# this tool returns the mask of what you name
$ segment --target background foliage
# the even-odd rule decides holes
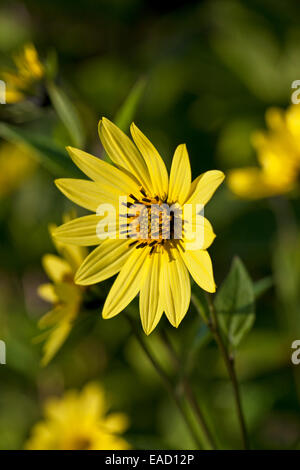
[[[300,75],[300,6],[298,1],[262,0],[174,1],[171,6],[163,2],[135,0],[46,0],[0,1],[0,68],[11,66],[13,53],[29,41],[33,42],[55,78],[37,97],[15,105],[0,105],[0,137],[5,141],[26,143],[35,165],[14,184],[8,184],[10,151],[0,161],[0,337],[7,343],[7,364],[0,367],[0,449],[22,448],[32,425],[41,415],[41,405],[48,396],[61,394],[65,389],[82,387],[88,381],[98,379],[105,385],[112,408],[127,412],[132,424],[126,436],[135,448],[193,448],[193,444],[180,417],[132,335],[122,314],[111,320],[101,320],[101,306],[80,316],[69,339],[48,367],[40,368],[41,347],[31,341],[37,333],[37,320],[49,307],[36,296],[37,286],[47,280],[40,263],[42,254],[55,251],[48,234],[49,222],[61,223],[62,213],[73,206],[54,188],[53,179],[76,171],[69,164],[64,145],[76,145],[105,158],[97,134],[97,122],[102,115],[112,119],[127,131],[131,116],[159,150],[169,166],[174,148],[181,142],[187,143],[194,177],[205,170],[217,168],[223,170],[255,163],[255,154],[250,141],[251,131],[264,126],[264,113],[268,106],[286,106],[290,103],[291,83]],[[247,202],[236,199],[224,184],[206,209],[206,214],[213,224],[217,237],[210,251],[214,265],[216,282],[219,287],[228,272],[234,255],[239,255],[253,281],[271,276],[274,285],[257,299],[255,325],[240,344],[236,358],[246,418],[254,448],[288,448],[297,446],[300,438],[300,366],[291,366],[291,343],[300,336],[299,295],[300,280],[299,240],[294,228],[299,218],[299,201],[296,197],[289,201],[294,214],[282,231],[282,202],[275,201],[276,211],[269,201]],[[205,413],[222,449],[240,446],[239,430],[234,411],[232,393],[224,366],[214,343],[205,340],[206,330],[192,305],[188,314],[177,331],[164,321],[157,327],[167,329],[180,355],[193,365],[191,379]],[[171,364],[155,332],[147,341],[157,358],[172,373]],[[98,292],[104,298],[112,282],[108,280],[99,286]],[[133,314],[137,316],[137,305],[132,304]],[[49,105],[49,95],[56,109]]]

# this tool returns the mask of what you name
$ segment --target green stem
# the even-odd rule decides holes
[[[237,412],[241,430],[243,445],[245,449],[249,449],[249,443],[247,431],[243,412],[242,407],[239,386],[236,374],[235,365],[233,356],[229,355],[218,326],[217,314],[212,300],[212,298],[209,294],[207,295],[208,303],[211,315],[211,323],[210,328],[214,336],[224,360],[228,373],[232,383],[234,394]]]
[[[208,427],[205,421],[204,417],[197,400],[192,388],[189,382],[185,373],[182,373],[181,379],[186,398],[194,412],[200,427],[206,439],[208,446],[212,449],[216,449],[215,443]],[[166,347],[168,351],[175,368],[179,372],[183,371],[182,370],[181,364],[177,354],[172,345],[165,331],[163,329],[161,336],[161,338]]]
[[[138,332],[133,319],[129,315],[125,313],[125,316],[131,327],[132,331],[141,347],[152,364],[154,368],[160,377],[166,389],[169,393],[173,399],[186,425],[189,430],[196,445],[199,449],[203,448],[202,444],[199,439],[197,434],[181,401],[175,391],[172,383],[170,379],[160,365],[153,356],[142,336]]]
[[[228,374],[232,384],[234,395],[236,408],[240,427],[241,431],[242,440],[244,449],[249,449],[249,442],[241,401],[239,386],[236,374],[234,359],[228,352],[219,329],[216,311],[211,297],[208,293],[207,295],[207,299],[211,317],[207,325],[209,327],[222,355]],[[198,302],[194,302],[192,295],[192,301],[196,309],[203,319],[203,311],[199,312]]]
[[[277,242],[280,248],[284,250],[288,247],[296,245],[299,235],[299,231],[296,214],[292,205],[289,199],[288,199],[284,195],[268,199],[269,203],[275,217],[277,228]],[[288,299],[284,298],[281,299],[283,302],[286,312],[284,319],[287,325],[289,333],[294,333],[298,331],[298,306],[297,297],[290,294],[289,295]],[[300,375],[298,369],[293,367],[294,380],[297,392],[298,398],[300,401]],[[285,327],[285,323],[281,326]]]
[[[269,204],[274,215],[277,225],[277,229],[278,237],[280,241],[288,239],[296,240],[298,232],[297,220],[292,206],[290,202],[286,197],[282,196],[278,196],[269,199]]]

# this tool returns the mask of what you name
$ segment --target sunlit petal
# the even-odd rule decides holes
[[[88,285],[100,282],[116,274],[122,267],[130,255],[134,247],[130,247],[128,246],[130,242],[128,239],[112,240],[114,239],[107,239],[90,253],[84,261],[78,270],[75,277],[75,283],[82,285]]]
[[[130,256],[122,268],[111,289],[108,295],[103,308],[102,315],[105,319],[111,318],[121,312],[133,299],[138,293],[143,282],[146,271],[144,262],[149,252],[148,248],[142,249],[134,249]]]
[[[146,164],[138,150],[128,136],[114,124],[106,118],[102,118],[98,127],[100,139],[105,150],[113,162],[119,167],[127,171],[135,177],[136,179],[144,188],[148,192],[152,191],[149,175]]]
[[[173,249],[168,254],[167,250],[163,253],[162,260],[161,290],[163,297],[163,302],[164,310],[170,322],[174,327],[178,327],[187,312],[190,302],[191,290],[188,272],[179,254],[177,249]]]
[[[170,175],[169,188],[168,199],[169,203],[179,202],[179,204],[183,204],[185,201],[190,191],[191,181],[191,170],[189,158],[185,143],[177,147],[175,152],[173,158]]]
[[[166,167],[164,162],[156,149],[146,136],[142,133],[133,122],[130,128],[132,136],[147,165],[151,180],[151,182],[154,193],[153,195],[158,195],[163,201],[167,195],[168,191],[168,175]]]
[[[208,292],[215,292],[216,288],[214,280],[212,264],[210,256],[206,250],[185,250],[180,252],[186,266],[194,280],[201,288]]]
[[[118,192],[125,195],[136,192],[139,189],[137,183],[129,176],[112,165],[81,150],[71,147],[67,147],[70,156],[74,162],[88,177],[102,185],[115,187]]]
[[[161,258],[158,253],[147,258],[145,262],[145,273],[146,271],[144,282],[141,287],[140,298],[140,313],[142,325],[145,333],[148,335],[154,330],[161,317],[163,311],[160,299],[160,282],[161,262]]]
[[[111,204],[115,207],[118,207],[119,201],[119,196],[125,195],[117,191],[116,188],[110,185],[101,185],[98,183],[91,181],[76,179],[63,178],[55,180],[55,184],[66,197],[80,206],[92,211],[96,212],[100,204]]]
[[[205,205],[211,198],[216,190],[220,185],[223,181],[225,177],[224,173],[218,170],[212,170],[204,173],[197,177],[192,183],[190,193],[186,202],[188,204],[201,204]]]

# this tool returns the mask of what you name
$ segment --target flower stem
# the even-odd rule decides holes
[[[194,412],[200,427],[205,437],[209,447],[212,449],[216,448],[214,440],[206,423],[204,417],[192,388],[185,373],[183,372],[181,379],[186,398]],[[161,336],[161,338],[167,349],[174,365],[178,372],[182,371],[181,363],[175,350],[168,337],[167,333],[163,329]]]
[[[160,377],[165,387],[173,399],[185,423],[188,428],[197,447],[202,450],[203,446],[185,409],[180,399],[177,394],[169,377],[165,372],[160,365],[153,356],[147,345],[142,337],[137,330],[134,320],[125,312],[125,316],[131,327],[132,331],[141,347],[152,364],[156,371]]]
[[[207,324],[218,346],[224,361],[230,379],[232,384],[234,395],[236,408],[241,431],[242,440],[244,449],[249,449],[249,442],[241,401],[239,386],[236,374],[234,359],[228,352],[219,329],[216,311],[211,297],[208,293],[206,296],[210,312],[210,320]],[[191,299],[194,305],[203,320],[202,312],[199,312],[198,302],[194,301],[192,295]]]
[[[237,412],[240,425],[243,444],[245,449],[249,449],[249,443],[245,420],[242,408],[239,386],[236,373],[233,355],[229,355],[227,348],[226,348],[221,334],[219,329],[216,311],[211,296],[207,294],[208,303],[211,315],[211,321],[210,328],[219,348],[224,360],[233,388]]]

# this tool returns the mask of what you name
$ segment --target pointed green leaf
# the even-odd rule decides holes
[[[47,136],[39,134],[34,131],[26,130],[10,125],[4,123],[0,123],[0,135],[3,139],[15,144],[21,144],[23,145],[33,152],[33,158],[37,158],[42,165],[55,176],[78,176],[80,173],[74,165],[65,150],[55,145]]]
[[[72,102],[66,94],[56,85],[52,82],[49,82],[47,86],[48,91],[51,101],[56,112],[68,131],[73,145],[80,148],[84,147],[85,137],[85,133],[80,117],[76,108]]]
[[[128,132],[131,123],[133,122],[135,114],[143,94],[146,84],[146,80],[142,78],[132,88],[124,102],[119,109],[113,121],[118,127],[126,133]],[[111,164],[112,162],[108,155],[104,152],[103,159]]]
[[[255,300],[253,284],[245,267],[240,259],[236,257],[234,259],[229,273],[219,289],[214,302],[217,313],[220,326],[225,337],[230,345],[237,347],[246,334],[247,334],[253,325],[255,318]]]
[[[133,87],[122,106],[117,113],[114,120],[115,124],[121,129],[125,132],[127,132],[131,123],[134,119],[135,114],[145,89],[146,82],[145,79],[140,79]]]
[[[261,280],[255,282],[254,285],[254,289],[255,299],[257,299],[263,295],[267,290],[273,286],[273,280],[271,276],[267,276],[269,277],[262,278]]]
[[[57,74],[58,70],[58,62],[56,50],[52,48],[48,52],[44,63],[46,71],[46,75],[47,79],[52,80],[54,80]]]

